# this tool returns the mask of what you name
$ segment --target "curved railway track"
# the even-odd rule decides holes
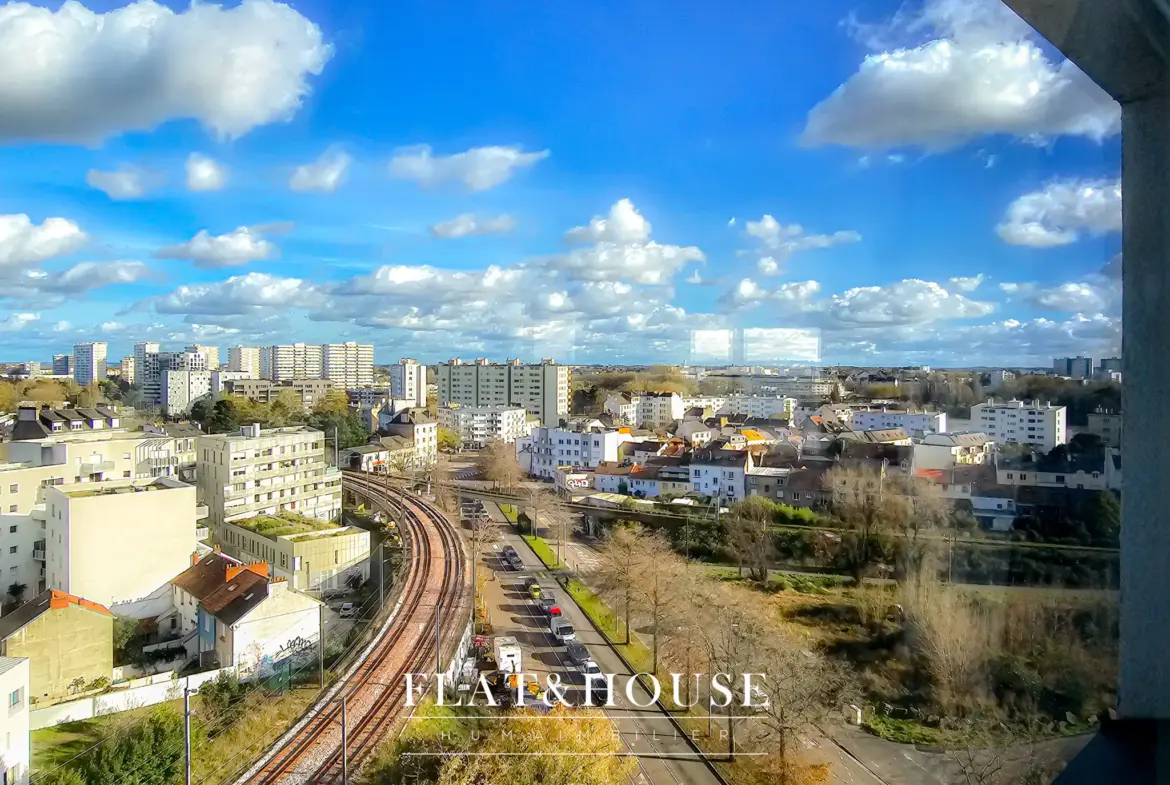
[[[387,509],[401,512],[399,517],[409,536],[409,571],[393,621],[364,659],[319,702],[314,712],[302,719],[299,729],[279,742],[262,763],[237,782],[241,785],[275,785],[279,783],[342,783],[343,777],[341,718],[343,696],[346,710],[348,770],[352,775],[398,718],[405,701],[405,673],[432,672],[436,656],[435,626],[448,620],[442,636],[446,643],[459,633],[466,611],[463,594],[467,560],[457,528],[432,505],[358,472],[344,471],[345,483]]]

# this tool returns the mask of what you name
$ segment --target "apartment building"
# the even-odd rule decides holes
[[[259,347],[259,360],[260,374],[259,378],[272,380],[272,353],[271,346]]]
[[[486,359],[481,358],[472,363],[464,363],[457,358],[436,367],[439,407],[455,404],[465,407],[494,407],[503,406],[522,407],[538,418],[542,425],[555,426],[568,417],[570,405],[570,372],[567,366],[558,365],[552,359],[544,359],[540,364],[521,364],[518,360],[510,359],[504,364],[488,363]]]
[[[107,358],[108,344],[104,342],[86,342],[75,345],[73,355],[73,379],[80,386],[85,386],[107,378]]]
[[[745,478],[748,471],[754,467],[751,453],[746,450],[741,451],[723,450],[700,450],[696,451],[689,465],[692,490],[696,493],[717,498],[728,503],[744,499],[746,485]]]
[[[1077,379],[1091,379],[1093,375],[1093,361],[1091,357],[1076,356],[1078,357],[1056,358],[1053,364],[1055,375]]]
[[[638,404],[630,393],[626,392],[610,394],[606,399],[603,406],[603,411],[613,417],[615,422],[624,426],[632,426],[637,425]]]
[[[232,379],[223,381],[223,391],[229,395],[239,396],[263,403],[271,403],[284,391],[291,391],[299,396],[303,410],[310,410],[333,389],[333,382],[325,379],[290,379],[277,383],[264,379]]]
[[[619,458],[619,445],[634,440],[629,432],[629,428],[609,429],[584,423],[570,423],[561,428],[538,427],[528,436],[517,441],[517,457],[532,477],[555,478],[559,467],[595,468],[605,462],[617,462]]]
[[[1013,399],[1004,403],[996,403],[990,399],[986,402],[971,406],[971,424],[996,442],[1004,444],[1024,444],[1033,446],[1047,452],[1056,446],[1067,442],[1067,429],[1066,408],[1048,403],[1041,404],[1038,400],[1024,401]]]
[[[258,379],[262,378],[261,371],[260,355],[261,351],[260,347],[233,346],[229,348],[228,361],[228,371],[247,374],[248,375],[239,378],[247,378]]]
[[[979,432],[951,434],[947,433],[929,434],[913,444],[914,464],[917,469],[950,471],[959,466],[981,465],[991,463],[994,452],[994,443],[986,434]]]
[[[268,347],[270,376],[266,377],[278,383],[288,380],[311,379],[322,379],[324,371],[323,361],[324,349],[322,345],[295,343],[284,345],[273,345]]]
[[[161,406],[166,414],[173,417],[187,414],[195,402],[212,394],[212,378],[213,372],[205,370],[178,370],[168,369],[163,371],[160,383],[161,395]]]
[[[210,372],[210,386],[212,395],[219,395],[225,391],[225,386],[227,382],[258,378],[244,371],[216,370]]]
[[[664,428],[677,420],[682,418],[686,408],[681,397],[676,393],[657,392],[644,394],[633,398],[637,405],[637,411],[636,420],[639,425],[649,428]]]
[[[213,536],[216,543],[228,556],[247,562],[261,561],[267,563],[270,578],[287,580],[294,589],[313,591],[343,588],[351,581],[363,581],[369,577],[370,531],[285,511],[235,519],[216,528]],[[340,494],[339,479],[336,491]]]
[[[372,385],[374,378],[374,348],[372,344],[366,344],[351,341],[337,344],[326,344],[322,346],[322,378],[329,379],[334,385],[343,389]]]
[[[527,414],[523,408],[506,406],[465,406],[456,404],[444,405],[437,410],[438,425],[452,431],[460,437],[464,449],[481,449],[491,442],[500,441],[507,443],[513,443],[527,435]]]
[[[1122,414],[1099,408],[1095,412],[1087,414],[1087,427],[1082,430],[1086,433],[1096,435],[1102,439],[1106,446],[1118,449],[1121,445],[1122,423]]]
[[[7,785],[26,785],[30,782],[31,748],[30,715],[31,709],[30,659],[23,657],[0,657],[0,695],[5,696],[7,710],[0,715],[0,735],[3,745],[0,749],[0,783]]]
[[[739,415],[747,417],[792,419],[798,402],[796,398],[781,395],[775,396],[739,394],[734,394],[711,400],[722,402],[713,407],[717,415]],[[687,402],[691,399],[684,399],[684,403],[692,406],[697,404]]]
[[[57,354],[53,356],[52,372],[54,376],[72,376],[73,370],[73,359],[72,355],[66,354]]]
[[[341,478],[338,470],[327,465],[325,457],[325,435],[320,431],[303,426],[261,430],[259,425],[244,426],[237,434],[208,435],[197,437],[197,480],[201,498],[209,509],[208,521],[217,542],[221,542],[223,525],[256,515],[275,515],[281,512],[293,512],[327,521],[338,519],[341,509]]]
[[[208,353],[197,351],[171,352],[161,352],[158,343],[145,342],[134,345],[135,367],[135,383],[141,390],[144,402],[149,405],[162,406],[166,395],[164,375],[167,371],[206,372],[210,370]],[[197,381],[196,386],[201,388],[203,382]]]
[[[219,347],[199,344],[195,343],[186,347],[185,352],[200,354],[206,358],[206,370],[216,370],[220,368],[221,364]]]
[[[840,383],[834,379],[824,379],[816,377],[764,375],[734,376],[723,377],[735,384],[742,393],[790,397],[800,400],[814,401],[830,399],[835,392],[841,396],[844,391]]]
[[[408,465],[418,467],[434,465],[438,454],[437,441],[438,421],[427,414],[423,408],[411,408],[398,411],[392,415],[379,418],[379,430],[389,435],[406,439],[411,451]]]
[[[409,401],[411,406],[422,407],[427,405],[426,366],[419,364],[416,360],[409,358],[401,358],[397,364],[390,367],[390,398],[395,399]]]
[[[902,429],[910,434],[945,433],[947,429],[947,418],[945,412],[916,412],[883,408],[875,410],[858,410],[853,412],[851,419],[852,426],[855,430],[864,431],[891,429]]]
[[[129,384],[135,384],[136,365],[134,356],[126,356],[119,361],[119,373],[122,379]]]

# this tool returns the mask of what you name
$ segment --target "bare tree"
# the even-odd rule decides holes
[[[899,558],[901,563],[899,571],[903,577],[920,576],[930,569],[930,557],[938,542],[929,537],[930,533],[943,528],[950,522],[950,505],[938,484],[926,479],[902,477],[890,483],[890,490],[902,498],[901,516],[894,520],[894,528],[901,538]]]
[[[637,574],[634,590],[639,612],[648,619],[652,640],[652,671],[658,671],[661,637],[669,636],[674,627],[672,620],[676,618],[681,610],[677,601],[682,587],[681,574],[685,569],[685,563],[675,554],[669,541],[661,533],[643,534],[637,542],[641,567]]]
[[[733,504],[726,520],[729,542],[737,560],[740,573],[742,577],[744,565],[748,566],[749,577],[759,583],[766,583],[769,569],[776,556],[774,538],[767,528],[773,519],[774,505],[770,500],[759,496],[753,496]]]
[[[631,618],[635,604],[639,575],[642,568],[643,550],[638,542],[642,532],[640,525],[618,526],[606,532],[594,575],[594,583],[600,594],[618,607],[625,625],[625,644],[630,642]]]
[[[492,441],[482,452],[478,461],[478,466],[484,478],[494,483],[498,489],[511,490],[517,486],[523,477],[523,471],[515,455],[515,449],[513,445],[500,441]]]
[[[1011,727],[998,724],[991,728],[986,723],[966,722],[960,731],[965,744],[947,749],[945,754],[958,770],[959,781],[965,785],[1049,785],[1063,765],[1052,744],[1044,745],[1040,737],[1051,734],[1037,722]]]
[[[856,578],[860,578],[881,555],[881,539],[896,530],[909,514],[905,498],[888,487],[884,467],[879,470],[864,468],[838,468],[826,473],[825,486],[831,493],[832,512],[850,532],[844,539],[843,545],[849,557],[850,568]]]

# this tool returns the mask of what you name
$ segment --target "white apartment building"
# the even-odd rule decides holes
[[[228,382],[259,378],[246,371],[218,370],[210,371],[210,390],[213,395],[217,395],[224,392],[225,387]]]
[[[142,391],[144,402],[149,405],[159,406],[164,404],[163,375],[167,370],[180,371],[209,371],[209,353],[196,351],[174,352],[161,352],[158,343],[145,342],[134,345],[135,363],[135,384]]]
[[[264,377],[276,382],[295,379],[323,379],[323,345],[297,343],[285,345],[273,345],[268,347],[270,376]]]
[[[603,462],[618,462],[618,445],[635,439],[627,432],[597,427],[572,427],[572,423],[564,428],[535,428],[529,436],[517,441],[517,457],[532,477],[555,478],[557,474],[557,467],[568,466],[582,468],[595,468]]]
[[[911,434],[918,433],[947,433],[947,418],[945,412],[913,412],[902,410],[879,409],[881,410],[859,410],[853,412],[851,420],[854,430],[865,431],[900,428]]]
[[[843,393],[843,388],[836,380],[811,377],[764,375],[726,377],[739,386],[747,393],[792,397],[802,400],[816,401],[830,399],[835,389],[839,395]]]
[[[638,403],[630,393],[613,393],[608,396],[603,405],[603,411],[614,417],[617,423],[627,426],[633,426],[637,424]]]
[[[30,702],[30,682],[29,659],[24,657],[0,657],[0,692],[7,710],[0,712],[0,738],[4,746],[0,748],[0,783],[7,785],[28,785],[31,761]]]
[[[1038,400],[1028,402],[1014,399],[1004,403],[996,403],[991,398],[986,402],[971,406],[971,427],[984,432],[993,441],[1003,444],[1024,444],[1033,446],[1047,452],[1056,446],[1067,442],[1067,429],[1066,408],[1048,403],[1041,404]]]
[[[481,449],[489,443],[497,441],[513,443],[527,435],[527,413],[523,408],[506,406],[465,406],[453,404],[439,407],[437,411],[438,425],[452,431],[459,436],[465,449]]]
[[[188,413],[192,405],[200,399],[212,395],[212,375],[220,373],[203,370],[197,371],[168,369],[163,371],[160,385],[162,396],[161,405],[168,416],[180,416]]]
[[[46,524],[44,548],[48,587],[88,599],[111,608],[116,613],[140,618],[150,613],[145,607],[160,593],[169,597],[169,580],[188,567],[196,546],[196,488],[170,477],[150,480],[127,480],[46,487],[43,503],[31,512],[34,520],[40,517]]]
[[[122,379],[129,384],[134,384],[136,379],[136,364],[134,356],[126,356],[120,360],[119,367],[119,371]]]
[[[638,425],[650,428],[664,428],[682,417],[685,410],[682,398],[676,393],[647,393],[633,398],[637,405],[637,412],[636,419]]]
[[[134,369],[133,384],[141,390],[145,390],[147,380],[152,378],[158,380],[160,372],[159,360],[160,346],[157,342],[142,342],[134,344]]]
[[[437,366],[438,407],[456,404],[466,407],[522,407],[539,419],[542,425],[555,426],[568,417],[570,406],[570,372],[568,367],[557,364],[549,358],[538,364],[521,364],[518,360],[510,359],[504,364],[489,363],[481,358],[472,363],[464,363],[457,358]]]
[[[88,342],[75,345],[73,356],[73,379],[80,386],[86,386],[90,384],[107,378],[107,358],[108,344],[104,342]]]
[[[745,479],[747,471],[753,468],[751,454],[745,451],[717,450],[697,451],[690,463],[691,488],[695,493],[715,497],[728,502],[738,501],[745,497],[746,485]]]
[[[427,405],[426,382],[426,366],[419,364],[416,360],[409,358],[401,358],[396,365],[390,367],[390,398],[413,402],[409,405],[422,407]]]
[[[971,433],[955,433],[929,434],[913,444],[914,454],[914,465],[916,469],[952,470],[957,466],[991,464],[995,443],[980,431]]]
[[[249,374],[240,378],[250,378],[257,379],[262,378],[260,358],[261,352],[261,347],[233,346],[229,348],[228,361],[228,371]]]
[[[260,374],[259,378],[270,380],[272,379],[272,346],[259,347],[259,362]]]
[[[350,341],[337,344],[326,344],[322,346],[322,377],[331,380],[335,386],[342,388],[353,388],[372,385],[374,377],[374,348],[372,344],[364,344]]]
[[[199,344],[193,344],[185,348],[185,351],[204,355],[206,359],[206,370],[216,370],[220,368],[220,356],[219,347]]]
[[[749,417],[792,419],[798,403],[796,398],[784,396],[776,396],[733,394],[725,397],[722,404],[716,408],[716,415],[741,415]]]
[[[303,426],[261,430],[258,424],[241,428],[238,434],[197,436],[197,481],[202,499],[209,509],[209,524],[213,530],[225,524],[259,514],[272,514],[288,511],[323,520],[334,520],[341,515],[341,478],[338,470],[327,465],[325,457],[325,438],[323,432]]]

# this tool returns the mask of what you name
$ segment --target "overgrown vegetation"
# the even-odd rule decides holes
[[[322,431],[331,438],[336,430],[340,450],[368,443],[370,433],[350,408],[344,390],[332,390],[316,403],[311,412],[304,412],[300,395],[291,390],[282,390],[274,401],[262,403],[236,396],[222,397],[215,400],[203,399],[192,405],[189,418],[198,423],[207,433],[229,433],[237,431],[242,425],[258,423],[265,428],[281,427],[295,425],[307,425]]]

